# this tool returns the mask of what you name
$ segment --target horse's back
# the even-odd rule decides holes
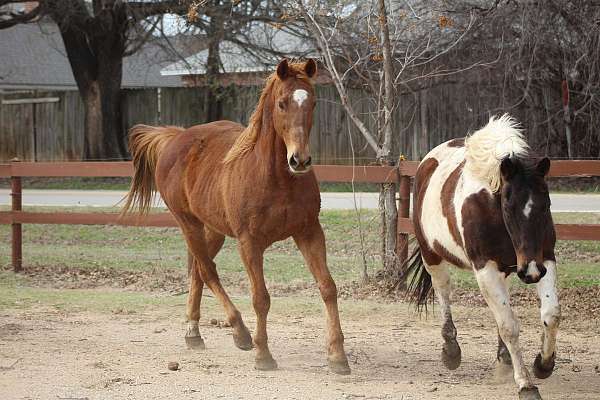
[[[200,179],[206,183],[207,190],[212,186],[211,182],[217,181],[216,173],[222,169],[222,161],[238,136],[245,129],[242,125],[229,121],[218,121],[192,126],[174,136],[164,148],[159,157],[156,170],[156,180],[158,188],[164,200],[171,209],[185,209],[189,208],[185,194],[190,191],[196,180]],[[189,171],[192,167],[196,171]]]
[[[202,159],[208,159],[207,162],[214,161],[215,163],[223,159],[235,141],[237,137],[244,128],[242,125],[229,121],[217,121],[193,126],[186,129],[174,137],[164,149],[160,156],[158,168],[158,173],[160,176],[162,170],[171,170],[177,162],[183,163],[186,158],[192,157],[199,161]]]

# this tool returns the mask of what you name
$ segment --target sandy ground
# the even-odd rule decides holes
[[[234,347],[230,329],[209,324],[209,319],[223,317],[214,303],[201,319],[201,331],[208,347],[203,351],[188,351],[184,344],[183,304],[157,307],[128,315],[117,312],[67,312],[51,308],[0,311],[0,399],[11,399],[333,399],[516,399],[516,389],[510,376],[499,376],[495,366],[496,337],[489,311],[483,307],[455,307],[454,312],[463,354],[463,363],[456,371],[447,371],[438,359],[442,343],[439,331],[440,325],[436,315],[421,319],[404,304],[386,304],[360,300],[343,300],[341,304],[347,349],[353,373],[348,376],[336,376],[326,369],[322,317],[314,311],[271,312],[269,328],[271,349],[280,366],[278,371],[260,372],[253,369],[253,352],[244,352]],[[600,325],[596,319],[584,320],[566,315],[559,335],[557,369],[549,379],[537,383],[545,399],[600,399]],[[532,362],[539,346],[537,311],[532,307],[517,310],[522,317],[521,341],[528,364]],[[178,361],[180,371],[168,371],[168,361]],[[249,327],[254,327],[254,316],[247,311],[244,316]]]

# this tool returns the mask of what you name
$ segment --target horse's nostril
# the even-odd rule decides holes
[[[311,157],[309,156],[307,160],[305,161],[304,165],[307,167],[311,165],[312,161]]]
[[[298,158],[296,154],[294,154],[290,157],[289,161],[289,165],[294,168],[296,168],[299,164]]]

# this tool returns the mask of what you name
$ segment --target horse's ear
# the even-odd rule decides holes
[[[284,58],[278,65],[277,68],[277,74],[280,79],[283,80],[287,77],[288,77],[289,71],[288,60]]]
[[[512,161],[510,157],[505,157],[502,161],[500,166],[500,170],[503,178],[506,181],[508,181],[516,174],[517,170],[517,165]]]
[[[548,157],[544,157],[538,162],[536,166],[536,170],[541,176],[545,176],[548,174],[550,167],[551,162],[549,158]]]
[[[315,60],[313,59],[308,59],[304,67],[306,75],[310,78],[313,78],[316,74],[317,70],[317,66]]]

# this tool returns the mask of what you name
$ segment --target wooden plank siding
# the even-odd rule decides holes
[[[1,100],[8,99],[13,99],[21,97],[20,95],[11,94],[0,96],[0,161],[7,161],[13,158],[17,157],[21,159],[33,160],[35,153],[34,132],[33,128],[34,124],[33,104],[3,104]]]
[[[455,137],[462,137],[484,125],[490,116],[499,114],[505,111],[497,96],[486,95],[490,90],[480,90],[486,85],[484,77],[478,77],[469,85],[445,84],[398,96],[392,126],[396,139],[392,154],[404,155],[406,159],[421,159],[433,146]],[[0,104],[0,163],[16,157],[28,161],[79,161],[83,156],[84,124],[84,109],[78,92],[38,92],[1,94],[0,99],[13,99],[55,97],[60,98],[57,102],[26,104]],[[375,154],[349,119],[340,103],[336,89],[330,85],[316,85],[317,105],[315,109],[310,143],[313,161],[317,164],[368,165],[375,163]],[[187,127],[206,122],[207,92],[205,87],[138,89],[122,90],[123,132],[138,123],[172,125]],[[246,125],[263,88],[258,86],[230,86],[223,91],[223,118]],[[513,109],[514,116],[521,121],[531,147],[538,153],[558,157],[564,156],[565,149],[549,142],[544,123],[536,114]],[[357,113],[371,132],[377,133],[377,105],[360,89],[348,89],[349,99]]]
[[[58,102],[27,104],[0,104],[0,161],[7,161],[15,157],[28,161],[75,161],[83,158],[84,110],[78,91],[42,92],[8,94],[0,95],[0,99],[58,97]],[[442,86],[428,89],[427,93],[403,95],[398,98],[398,107],[394,108],[393,131],[397,133],[397,139],[392,153],[405,155],[410,159],[417,159],[424,155],[432,146],[454,137],[463,136],[469,131],[483,124],[488,116],[484,102],[474,112],[464,113],[464,101],[445,101],[444,96],[457,96],[452,90]],[[317,100],[310,143],[314,162],[320,164],[350,164],[367,165],[375,162],[375,154],[357,129],[349,120],[339,101],[336,89],[330,85],[316,86]],[[206,122],[207,92],[205,87],[174,88],[122,90],[123,133],[136,123],[174,125],[187,127]],[[223,118],[246,125],[262,90],[258,85],[226,88],[223,95]],[[355,110],[373,134],[377,133],[377,120],[376,105],[359,89],[349,89],[349,98]]]

